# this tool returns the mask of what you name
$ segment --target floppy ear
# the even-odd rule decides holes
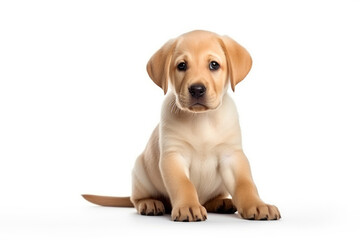
[[[221,38],[226,56],[227,59],[228,69],[231,85],[232,90],[235,91],[235,87],[240,81],[244,79],[250,70],[252,65],[252,60],[250,55],[244,47],[243,47],[232,39],[226,36],[221,37]]]
[[[170,40],[161,47],[150,59],[147,64],[147,70],[148,74],[155,84],[156,84],[163,89],[164,93],[165,94],[166,94],[168,86],[169,73],[170,69],[170,64],[172,57],[176,41],[174,40]]]

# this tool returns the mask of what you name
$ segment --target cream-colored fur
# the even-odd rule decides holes
[[[171,210],[171,218],[176,221],[199,221],[207,219],[207,211],[216,212],[232,213],[236,211],[245,219],[263,219],[272,220],[281,218],[277,207],[264,203],[259,197],[252,178],[248,161],[242,149],[241,134],[236,108],[233,101],[227,93],[229,85],[234,90],[236,84],[242,80],[250,70],[252,62],[250,55],[243,47],[228,37],[222,37],[210,32],[202,31],[192,31],[166,43],[149,61],[147,68],[150,78],[167,93],[162,107],[161,121],[154,131],[144,151],[137,159],[133,171],[133,183],[131,201],[139,213],[145,215],[159,215]],[[128,201],[123,198],[110,198],[85,195],[88,200],[103,205],[127,205],[118,201]],[[194,98],[188,89],[195,84],[201,84],[207,89],[202,97]],[[219,70],[210,69],[209,65],[214,61],[220,64]],[[186,70],[180,70],[176,67],[181,63],[186,63]],[[225,198],[230,194],[232,199]]]

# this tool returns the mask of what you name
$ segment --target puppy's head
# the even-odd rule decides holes
[[[150,77],[157,85],[163,89],[166,94],[169,85],[174,91],[176,98],[176,104],[180,109],[192,112],[201,112],[218,108],[221,105],[222,99],[230,82],[233,92],[237,83],[244,79],[250,70],[252,63],[249,53],[240,45],[230,38],[225,36],[219,36],[213,33],[205,31],[192,31],[168,42],[152,56],[147,65],[147,70]]]

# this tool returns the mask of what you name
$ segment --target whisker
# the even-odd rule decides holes
[[[170,102],[170,106],[171,108],[170,112],[176,114],[177,108],[175,100],[174,100]]]

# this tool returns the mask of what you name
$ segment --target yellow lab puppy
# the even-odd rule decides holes
[[[147,65],[147,70],[150,77],[165,93],[169,90],[162,107],[161,121],[154,131],[143,153],[138,157],[133,170],[132,194],[131,198],[108,197],[91,195],[83,195],[88,201],[105,206],[135,206],[139,213],[145,215],[161,215],[166,212],[171,212],[171,218],[175,221],[201,221],[207,219],[207,212],[233,213],[237,211],[244,219],[263,220],[275,220],[280,218],[279,210],[275,206],[266,204],[260,199],[251,175],[250,166],[242,148],[241,133],[236,108],[232,99],[228,96],[227,91],[230,85],[233,91],[236,84],[246,77],[251,67],[252,60],[247,50],[230,38],[203,31],[192,31],[168,42],[152,56]],[[232,199],[226,198],[230,194]]]

